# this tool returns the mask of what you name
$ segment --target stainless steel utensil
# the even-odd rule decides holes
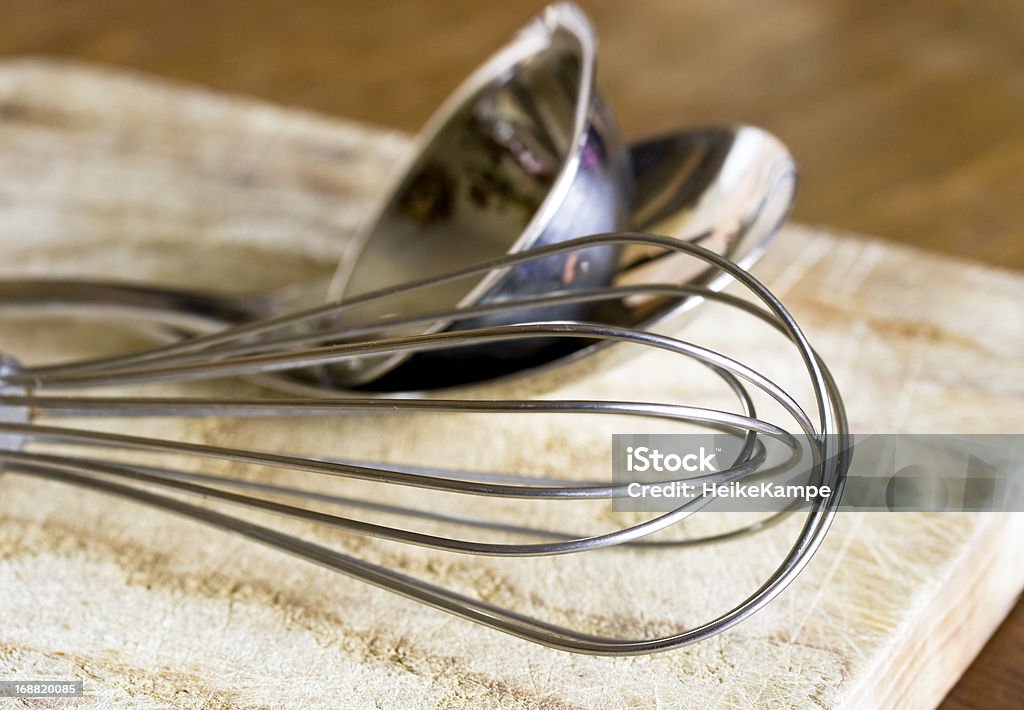
[[[282,346],[282,342],[305,344],[365,339],[374,332],[358,325],[376,324],[378,334],[423,333],[451,319],[419,319],[397,332],[398,321],[381,321],[380,314],[393,309],[388,304],[396,297],[417,307],[403,315],[429,314],[433,299],[418,297],[431,288],[429,284],[410,291],[388,290],[310,309],[288,312],[291,302],[264,295],[240,297],[127,284],[76,281],[36,280],[32,281],[0,281],[0,309],[69,311],[105,317],[122,316],[133,322],[167,326],[155,333],[176,338],[186,334],[204,334],[148,351],[96,362],[65,363],[38,369],[51,374],[92,371],[127,366],[160,359],[207,357],[216,349],[234,348],[233,353],[258,351]],[[631,148],[638,191],[631,211],[633,226],[693,238],[746,268],[756,261],[788,213],[795,195],[796,171],[791,155],[777,139],[756,127],[738,126],[693,130],[640,143]],[[519,347],[509,344],[464,350],[460,358],[453,352],[408,354],[389,376],[361,383],[364,390],[389,391],[436,389],[557,366],[603,346],[593,341],[550,339]],[[552,319],[581,303],[598,305],[587,313],[588,318],[617,326],[646,328],[691,311],[701,299],[673,294],[650,294],[645,298],[614,302],[578,285],[573,288],[590,297],[570,302],[563,299],[516,312],[487,310],[460,325],[529,320],[525,313]],[[611,285],[626,286],[655,278],[662,282],[720,290],[732,281],[731,275],[701,267],[673,252],[621,241],[610,246],[620,256]],[[324,367],[262,376],[263,383],[293,393],[326,396],[354,386],[342,363]],[[481,267],[469,269],[461,284],[494,272]],[[570,259],[577,249],[549,252],[548,260]],[[534,260],[531,256],[519,265],[520,272]],[[500,301],[481,305],[500,306]]]
[[[6,474],[25,474],[116,495],[228,530],[486,626],[562,650],[603,655],[633,655],[668,650],[706,638],[744,620],[763,607],[799,574],[825,535],[842,492],[850,456],[846,418],[836,384],[789,312],[765,287],[736,264],[693,242],[633,233],[588,237],[505,257],[476,269],[484,274],[583,249],[614,247],[645,254],[660,250],[695,260],[711,285],[725,273],[753,295],[755,302],[716,292],[708,286],[651,281],[584,292],[568,291],[423,315],[420,322],[453,321],[582,302],[625,301],[655,297],[713,299],[758,318],[787,336],[804,364],[815,407],[809,411],[753,366],[698,345],[638,328],[586,322],[540,322],[490,326],[306,348],[283,340],[272,346],[263,339],[211,353],[176,353],[171,360],[152,359],[87,371],[57,373],[22,368],[9,358],[0,373],[0,464]],[[745,600],[717,618],[660,637],[616,638],[563,627],[416,578],[403,571],[222,511],[222,505],[299,520],[357,535],[463,554],[503,557],[585,554],[615,545],[640,545],[654,550],[708,542],[761,530],[784,513],[712,537],[688,538],[657,536],[708,505],[715,494],[691,495],[674,510],[635,523],[601,514],[594,519],[622,523],[614,530],[570,531],[533,527],[500,516],[512,498],[559,506],[628,496],[626,486],[603,484],[606,466],[586,477],[567,474],[562,480],[449,468],[425,470],[376,462],[328,459],[62,427],[50,422],[25,422],[33,417],[161,417],[340,416],[337,432],[342,433],[345,415],[371,413],[394,416],[448,413],[485,413],[512,416],[633,417],[635,422],[658,421],[728,433],[740,443],[735,459],[724,469],[687,478],[700,492],[702,483],[730,483],[764,472],[768,439],[797,455],[809,452],[813,482],[831,487],[831,493],[813,501],[795,541],[775,572]],[[551,338],[632,344],[701,363],[737,395],[735,412],[690,402],[584,399],[497,400],[470,390],[457,400],[428,398],[244,399],[89,396],[92,387],[254,375],[320,366],[357,357],[412,353]],[[292,486],[208,468],[220,460],[242,466],[416,488],[457,497],[483,496],[473,515],[455,515],[447,504],[428,508],[390,503],[386,495],[366,498],[327,492],[318,484]],[[773,400],[786,415],[771,422],[754,412],[754,389]],[[367,333],[415,322],[376,318],[362,325]],[[161,455],[172,455],[172,463],[160,464]],[[463,538],[463,528],[477,531]],[[393,523],[398,515],[409,525]]]
[[[330,298],[349,297],[440,274],[528,248],[556,243],[574,237],[617,230],[628,227],[633,175],[628,163],[628,151],[595,88],[596,38],[584,14],[572,4],[551,5],[473,75],[442,106],[417,138],[413,161],[403,169],[354,241],[358,253],[342,261]],[[411,313],[425,306],[435,309],[480,304],[574,288],[607,286],[617,267],[616,250],[605,247],[535,261],[501,273],[484,274],[474,283],[455,281],[415,296],[415,301],[403,302],[401,298],[375,302],[390,313]],[[404,361],[404,354],[389,357],[356,359],[331,375],[334,381],[352,386],[372,381]],[[521,313],[517,317],[528,320],[543,317],[575,318],[586,314],[587,304],[577,304],[546,313]],[[421,326],[422,332],[437,332],[454,324],[441,320]],[[497,316],[485,316],[482,321],[459,325],[466,326],[501,323]]]

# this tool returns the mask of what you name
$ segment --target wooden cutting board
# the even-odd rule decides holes
[[[16,475],[0,476],[0,678],[81,678],[91,698],[87,707],[418,707],[931,707],[942,699],[1024,587],[1022,514],[841,514],[810,566],[783,595],[747,623],[699,645],[651,657],[612,659],[577,656],[542,648],[469,624],[234,537],[114,499]],[[67,64],[20,60],[0,65],[0,276],[32,274],[154,278],[170,283],[242,288],[290,283],[335,261],[366,205],[408,143],[405,136],[124,73]],[[836,374],[857,432],[1006,433],[1019,431],[1024,402],[1024,277],[880,241],[813,228],[788,227],[754,271],[787,303]],[[615,552],[509,564],[417,552],[387,556],[394,564],[500,603],[519,604],[556,621],[636,635],[686,625],[751,591],[778,560],[795,528],[783,525],[742,541],[691,553]],[[411,460],[458,440],[464,455],[515,466],[524,440],[544,446],[552,473],[568,463],[602,463],[581,453],[608,443],[601,427],[556,436],[537,423],[488,422],[469,428],[459,419],[406,423],[367,418],[303,424],[267,421],[229,427],[215,422],[94,422],[85,425],[232,445],[372,456],[383,452]],[[706,384],[675,376],[670,363],[644,354],[607,370],[562,373],[558,395],[627,395],[689,402]],[[132,336],[84,322],[15,319],[0,319],[0,349],[32,359],[109,352],[137,343]],[[746,331],[737,315],[713,309],[684,330],[688,340],[744,353],[787,378],[787,349],[768,333]],[[257,391],[247,384],[221,383],[156,390],[181,393]],[[389,554],[381,547],[318,532],[329,543],[372,556]],[[491,388],[506,395],[524,384]]]

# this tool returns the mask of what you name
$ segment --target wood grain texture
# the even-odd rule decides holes
[[[221,533],[109,498],[11,474],[0,479],[0,619],[0,674],[83,678],[94,695],[84,707],[257,706],[620,707],[624,706],[931,707],[939,701],[999,622],[1024,584],[1017,543],[1024,531],[1022,515],[843,514],[807,571],[769,609],[729,633],[679,652],[631,660],[571,656],[509,639]],[[0,68],[0,274],[112,275],[239,288],[284,283],[331,267],[368,199],[406,143],[401,136],[128,75],[44,62],[16,62]],[[1021,276],[878,241],[796,227],[786,230],[757,271],[789,304],[845,389],[854,430],[983,433],[1015,430],[1023,404]],[[743,597],[768,573],[794,533],[791,524],[715,549],[668,555],[626,553],[504,563],[408,550],[303,528],[312,537],[487,598],[595,630],[652,633],[691,623]],[[467,422],[457,417],[395,423],[367,417],[344,422],[316,421],[298,428],[265,421],[230,427],[213,422],[89,422],[89,426],[230,445],[417,461],[439,454],[439,442],[459,441],[468,466],[497,457],[511,468],[523,464],[523,440],[537,443],[552,474],[567,465],[604,472],[609,429],[558,431],[533,422]],[[557,373],[561,396],[654,397],[684,402],[714,394],[705,381],[664,375],[671,364],[653,353],[609,369]],[[30,360],[116,351],[135,342],[129,335],[79,322],[28,322],[0,321],[0,348]],[[734,315],[713,309],[686,329],[687,338],[748,357],[794,388],[795,372],[777,338],[746,333]],[[162,388],[186,394],[247,391],[249,385],[229,384]],[[586,515],[560,512],[560,523],[588,524]],[[515,395],[513,385],[490,390]]]

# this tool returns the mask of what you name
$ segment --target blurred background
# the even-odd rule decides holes
[[[608,0],[581,0],[601,39],[599,81],[628,138],[635,139],[693,124],[747,122],[772,130],[790,146],[802,168],[802,188],[795,219],[860,232],[1016,269],[1024,268],[1024,6],[1020,0],[655,0],[642,3]],[[453,0],[304,0],[218,0],[192,4],[175,0],[64,2],[57,0],[2,0],[0,7],[0,56],[38,54],[112,63],[210,87],[414,132],[454,87],[545,2],[541,0],[512,0],[487,4]],[[1010,706],[1024,695],[1024,614],[1019,607],[945,703],[947,708]]]
[[[804,173],[796,219],[893,239],[1014,268],[1024,268],[1024,3],[1019,0],[653,0],[641,4],[616,0],[581,0],[601,39],[599,81],[628,138],[638,138],[692,124],[731,121],[754,123],[775,132],[791,147]],[[66,3],[59,0],[4,0],[0,8],[0,55],[31,53],[70,56],[124,65],[224,90],[413,131],[469,72],[545,2],[541,0],[512,0],[488,4],[451,0],[305,0],[219,0],[194,4],[165,0]]]

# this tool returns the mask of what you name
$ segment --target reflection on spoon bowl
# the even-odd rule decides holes
[[[757,261],[789,213],[796,196],[797,170],[791,155],[777,138],[762,130],[744,125],[691,130],[634,144],[631,151],[637,189],[631,228],[691,240],[747,268]],[[503,348],[504,356],[472,347],[416,354],[386,375],[359,388],[366,391],[389,392],[434,390],[534,372],[567,364],[607,346],[608,341],[556,339],[525,357],[514,347]],[[628,247],[622,251],[613,287],[652,283],[702,286],[717,292],[729,285],[733,278],[686,256],[652,247]],[[646,329],[690,314],[703,301],[699,297],[641,296],[604,302],[587,319],[623,327]]]

